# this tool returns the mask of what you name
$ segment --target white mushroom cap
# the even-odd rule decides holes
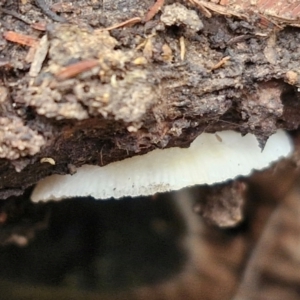
[[[284,131],[280,130],[269,138],[263,152],[259,147],[256,137],[250,133],[243,137],[239,133],[232,131],[225,131],[214,134],[203,133],[195,139],[189,148],[179,148],[157,149],[144,155],[137,156],[109,164],[103,167],[89,165],[85,165],[78,169],[75,175],[52,175],[40,181],[34,190],[31,198],[34,202],[52,200],[57,200],[65,198],[91,196],[97,199],[118,198],[130,196],[152,195],[159,192],[165,192],[199,184],[212,184],[222,182],[236,177],[249,175],[254,170],[260,170],[269,166],[273,162],[292,153],[293,147],[291,140]]]

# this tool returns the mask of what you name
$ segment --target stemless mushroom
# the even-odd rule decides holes
[[[144,155],[137,156],[109,164],[103,167],[89,165],[85,165],[78,169],[75,175],[52,175],[40,181],[34,190],[31,198],[33,202],[55,200],[73,197],[91,196],[97,199],[120,198],[127,196],[134,197],[144,195],[152,195],[156,193],[177,190],[190,186],[201,184],[212,184],[226,181],[241,176],[247,176],[254,170],[264,169],[277,160],[291,154],[293,147],[289,137],[284,131],[280,130],[270,137],[265,147],[262,151],[254,135],[248,134],[244,137],[239,133],[232,131],[223,131],[216,134],[203,133],[193,141],[189,148],[177,148],[157,149]]]

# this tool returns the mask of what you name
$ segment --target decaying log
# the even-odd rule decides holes
[[[251,9],[242,1],[222,1],[218,4],[207,1],[161,1],[157,4],[152,1],[104,1],[96,7],[89,7],[85,0],[74,3],[54,4],[52,9],[67,19],[66,23],[54,23],[49,19],[43,23],[34,21],[47,18],[33,4],[26,1],[19,8],[31,26],[9,14],[11,6],[1,8],[1,51],[0,80],[1,97],[0,138],[0,198],[19,194],[45,176],[55,173],[68,174],[84,163],[103,165],[132,156],[142,154],[157,148],[176,146],[185,147],[202,132],[213,132],[226,129],[235,129],[244,134],[250,132],[255,133],[262,147],[268,138],[277,128],[296,129],[299,124],[299,98],[300,31],[290,26],[298,26],[296,7],[290,16],[276,14],[280,9],[274,10],[251,1]]]
[[[44,293],[45,297],[94,299],[100,295],[104,299],[183,299],[205,299],[216,300],[251,295],[282,295],[288,299],[299,299],[299,278],[296,267],[299,263],[297,252],[299,224],[299,155],[300,93],[300,6],[298,0],[156,0],[53,1],[52,5],[46,0],[5,0],[0,3],[0,266],[0,283],[2,295],[11,299],[36,298],[36,293]],[[252,178],[213,186],[199,186],[179,192],[119,201],[98,201],[88,198],[35,204],[29,200],[32,187],[41,179],[51,174],[72,174],[83,164],[104,165],[133,156],[144,154],[156,148],[187,147],[200,133],[234,129],[242,134],[255,133],[262,149],[268,138],[280,128],[292,131],[295,145],[293,160],[279,163],[270,170],[255,174]],[[246,263],[258,241],[257,253]],[[241,276],[245,279],[235,295]],[[37,289],[38,284],[49,285],[41,290]],[[268,284],[257,286],[259,279]],[[17,290],[10,280],[18,281]],[[74,286],[86,289],[75,292]],[[217,227],[235,227],[221,230]],[[274,260],[281,263],[278,269]]]

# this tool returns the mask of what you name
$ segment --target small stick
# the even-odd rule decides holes
[[[157,0],[155,3],[149,10],[145,17],[144,21],[147,22],[153,18],[158,12],[164,4],[164,0]]]
[[[4,38],[9,41],[11,42],[18,43],[18,44],[32,47],[37,45],[38,41],[37,39],[31,36],[25,35],[12,31],[8,31],[4,33]]]
[[[33,22],[29,20],[24,16],[14,11],[13,11],[3,8],[0,7],[0,12],[2,12],[8,15],[10,15],[22,21],[27,24],[31,25]]]
[[[91,69],[99,64],[98,60],[83,60],[85,61],[78,62],[68,66],[64,68],[56,74],[56,78],[59,80],[63,80],[67,79],[72,78],[85,71],[87,71]]]
[[[58,15],[54,12],[51,10],[46,2],[46,0],[35,0],[36,5],[41,9],[43,13],[53,20],[58,22],[65,23],[67,20],[63,17]]]
[[[211,72],[213,70],[215,70],[223,66],[230,58],[230,56],[227,56],[223,58],[216,64],[211,68]]]
[[[29,72],[29,76],[34,77],[36,77],[39,73],[42,67],[42,65],[46,57],[48,52],[49,44],[47,37],[47,35],[44,35],[40,40],[35,50],[36,50],[34,56]]]
[[[135,18],[132,18],[121,23],[116,24],[107,28],[101,29],[102,30],[106,30],[108,31],[122,27],[129,26],[133,25],[142,21],[142,19],[138,17],[133,17]]]
[[[31,27],[37,30],[42,31],[46,31],[46,28],[47,24],[45,23],[37,22],[39,23],[35,23],[31,25]]]
[[[182,61],[185,59],[186,50],[185,41],[183,36],[181,36],[180,39],[180,57]]]

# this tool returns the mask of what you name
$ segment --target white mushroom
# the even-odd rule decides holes
[[[130,196],[152,195],[159,192],[165,192],[199,184],[212,184],[221,182],[241,176],[249,175],[254,170],[260,170],[269,166],[272,162],[291,154],[293,147],[290,139],[284,131],[280,130],[270,137],[262,152],[254,135],[250,134],[242,137],[240,133],[232,131],[225,131],[214,134],[203,133],[187,148],[179,148],[157,149],[144,155],[137,156],[109,164],[103,167],[89,165],[85,165],[78,169],[75,175],[52,175],[39,182],[34,190],[31,198],[34,202],[76,197],[91,196],[97,199],[118,198]]]

